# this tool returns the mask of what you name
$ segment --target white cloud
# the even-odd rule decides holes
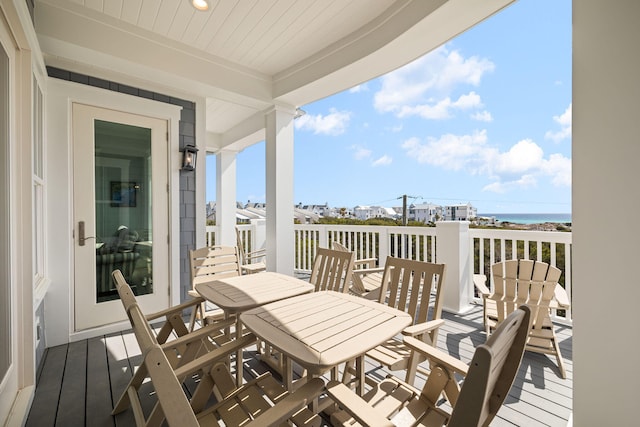
[[[451,170],[460,170],[465,168],[472,172],[478,168],[472,164],[477,163],[477,159],[481,157],[487,140],[486,131],[475,131],[473,135],[464,135],[460,136],[451,134],[445,134],[438,139],[432,138],[428,138],[426,143],[421,143],[419,139],[414,137],[404,142],[402,146],[410,157],[414,158],[420,163],[425,163]]]
[[[468,94],[462,95],[457,100],[452,102],[450,98],[447,97],[434,104],[421,104],[413,106],[406,105],[399,108],[399,111],[396,112],[397,117],[402,118],[413,115],[418,115],[427,119],[446,119],[452,117],[452,110],[464,110],[481,107],[482,103],[480,97],[473,91]]]
[[[558,131],[547,131],[545,135],[545,139],[550,139],[557,143],[562,141],[562,140],[570,138],[572,134],[572,104],[570,103],[564,113],[558,116],[554,116],[553,120],[560,125],[561,129]]]
[[[354,150],[354,157],[356,160],[360,160],[365,159],[371,157],[372,151],[363,147],[356,145],[355,145],[350,148]]]
[[[352,113],[347,111],[339,111],[332,107],[328,115],[324,116],[322,114],[314,115],[307,114],[298,118],[294,123],[296,129],[312,131],[314,134],[339,135],[345,132],[350,120]]]
[[[505,152],[489,145],[486,130],[481,130],[468,135],[460,135],[446,134],[438,138],[427,138],[426,143],[414,137],[405,141],[402,146],[408,156],[414,158],[417,162],[432,165],[447,170],[464,170],[473,175],[485,175],[494,182],[484,187],[484,191],[503,192],[535,186],[541,177],[548,177],[554,186],[571,186],[571,159],[565,157],[561,154],[551,154],[546,159],[542,148],[533,141],[528,139],[522,140],[513,145]]]
[[[471,118],[478,121],[487,122],[492,122],[493,118],[490,112],[489,112],[485,110],[483,111],[478,111],[471,115]]]
[[[387,155],[383,155],[383,156],[372,162],[372,166],[375,167],[379,166],[388,165],[392,163],[392,159],[391,157]]]
[[[510,191],[515,190],[534,187],[537,185],[537,181],[535,177],[531,175],[523,175],[521,178],[513,181],[502,182],[498,181],[492,183],[484,187],[483,186],[483,191],[488,191],[498,193],[505,193]]]
[[[548,160],[544,161],[542,168],[543,172],[552,177],[553,184],[557,186],[571,186],[571,159],[567,158],[560,154],[551,154]]]
[[[450,51],[443,45],[429,54],[393,72],[381,77],[382,88],[374,95],[375,108],[380,112],[390,112],[400,117],[415,115],[430,119],[443,119],[452,117],[455,110],[462,110],[483,107],[479,95],[473,92],[458,97],[457,101],[451,101],[455,97],[454,92],[464,85],[478,86],[484,74],[494,69],[494,65],[490,60],[473,56],[465,59],[458,51]]]
[[[369,90],[368,85],[365,83],[358,85],[351,88],[349,90],[350,93],[358,93],[362,92],[367,91]]]
[[[540,168],[542,163],[544,154],[542,149],[532,141],[527,139],[520,141],[514,145],[506,152],[497,154],[492,160],[491,167],[493,173],[499,174],[518,174]]]

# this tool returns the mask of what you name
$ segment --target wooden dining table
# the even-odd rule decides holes
[[[204,298],[222,309],[227,317],[236,314],[236,338],[241,338],[243,329],[241,319],[238,314],[265,304],[311,292],[315,289],[309,282],[287,275],[274,272],[261,272],[255,274],[251,274],[203,282],[195,285],[196,291]],[[243,377],[243,353],[240,348],[236,356],[236,377],[238,386],[242,385]]]
[[[402,311],[356,296],[332,291],[323,291],[306,294],[267,304],[244,312],[239,315],[243,324],[257,336],[277,349],[286,358],[290,358],[307,370],[309,376],[318,376],[344,362],[356,360],[356,389],[361,395],[364,391],[364,353],[400,333],[412,320],[410,315]],[[292,369],[283,369],[283,381],[289,390],[292,386]]]

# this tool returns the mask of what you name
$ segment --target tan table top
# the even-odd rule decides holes
[[[314,374],[321,374],[330,368],[348,360],[352,360],[399,333],[411,323],[411,317],[406,313],[363,298],[331,291],[326,291],[302,295],[262,306],[240,314],[241,322],[259,337],[269,343]]]
[[[272,302],[314,291],[314,286],[303,280],[283,274],[274,272],[261,272],[259,273],[221,279],[196,284],[195,289],[204,298],[231,314],[237,313]]]

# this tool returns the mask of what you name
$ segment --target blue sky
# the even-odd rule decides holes
[[[442,205],[471,202],[482,213],[571,213],[571,0],[520,0],[511,6],[423,57],[400,69],[347,91],[301,107],[308,113],[295,121],[294,201],[309,204],[329,203],[332,207],[352,207],[358,205],[400,206],[402,194],[413,196],[408,202],[419,203],[431,202]],[[237,159],[237,192],[239,201],[265,202],[264,141],[239,153]],[[215,200],[215,157],[207,156],[207,200]]]

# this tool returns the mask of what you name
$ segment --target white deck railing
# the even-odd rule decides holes
[[[432,262],[437,261],[436,244],[438,236],[438,227],[324,225],[306,225],[296,224],[294,228],[295,238],[295,272],[300,273],[310,272],[317,248],[322,247],[331,247],[332,242],[337,241],[343,244],[355,252],[357,258],[376,258],[383,263],[387,256],[399,257]],[[572,234],[568,232],[551,232],[472,228],[468,230],[469,244],[469,253],[472,257],[473,274],[487,274],[490,265],[501,260],[523,258],[546,262],[559,268],[563,272],[560,281],[565,288],[570,298],[572,294]],[[251,248],[264,248],[265,242],[254,241],[256,236],[266,234],[253,232],[256,224],[238,225],[244,242],[250,242]],[[555,320],[570,323],[572,318],[570,309],[555,314]],[[215,244],[215,226],[207,226],[207,244]],[[474,293],[470,298],[479,301],[472,286],[469,292]]]

